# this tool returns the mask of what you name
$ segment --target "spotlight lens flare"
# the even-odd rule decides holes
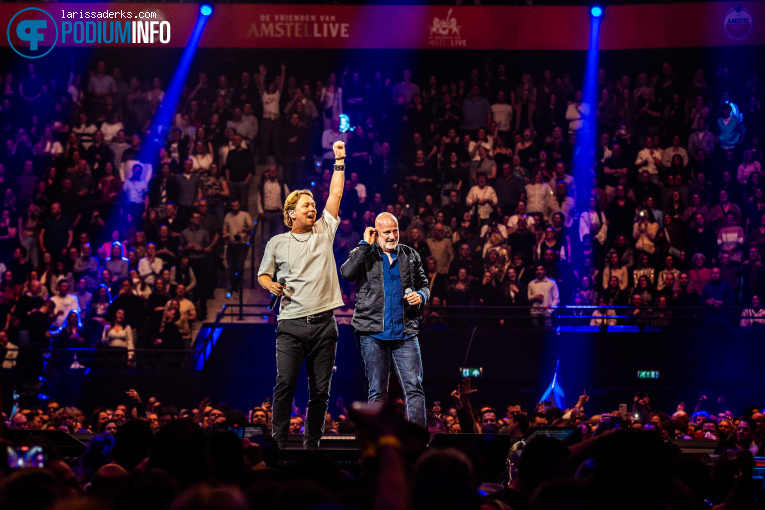
[[[348,131],[352,131],[353,129],[351,128],[349,116],[345,114],[340,114],[339,119],[340,121],[340,125],[339,129],[341,133],[347,132]]]
[[[212,14],[213,10],[212,6],[209,4],[202,4],[200,7],[200,11],[201,15],[205,16],[209,16]]]
[[[603,11],[602,7],[598,6],[593,6],[590,11],[592,16],[598,18],[596,17],[601,17],[603,13]]]

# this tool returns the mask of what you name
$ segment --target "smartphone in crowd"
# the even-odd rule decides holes
[[[7,446],[7,458],[8,466],[12,469],[20,469],[33,467],[36,468],[46,468],[48,461],[48,454],[43,446],[35,445],[23,445],[21,446]]]

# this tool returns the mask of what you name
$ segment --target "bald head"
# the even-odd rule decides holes
[[[387,253],[395,251],[398,243],[399,235],[399,230],[397,218],[390,213],[384,212],[375,217],[375,228],[377,235],[377,242],[383,252]]]
[[[375,228],[379,230],[384,225],[388,225],[392,224],[398,227],[398,222],[397,218],[390,213],[384,212],[378,215],[375,220]]]

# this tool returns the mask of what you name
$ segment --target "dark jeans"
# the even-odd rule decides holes
[[[241,283],[243,278],[245,262],[248,251],[248,245],[241,243],[229,243],[226,254],[228,269],[229,282],[231,291],[240,292],[241,290]]]
[[[403,390],[406,404],[406,416],[407,420],[427,429],[425,396],[422,384],[423,374],[420,347],[417,337],[399,341],[388,341],[378,340],[370,336],[361,336],[359,342],[369,386],[368,395],[369,402],[384,402],[387,398],[390,373],[392,366]]]
[[[273,436],[281,449],[285,447],[288,434],[293,398],[300,369],[305,361],[309,387],[309,398],[306,415],[304,441],[304,447],[308,449],[317,449],[323,433],[328,405],[330,388],[338,337],[338,330],[332,311],[318,315],[322,317],[316,322],[310,324],[307,320],[317,316],[278,320],[276,342],[277,378],[274,390],[272,423],[273,429]]]

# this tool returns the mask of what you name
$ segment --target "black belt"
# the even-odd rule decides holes
[[[284,212],[280,209],[266,209],[265,212],[272,213],[282,213]]]
[[[306,323],[311,324],[315,324],[322,323],[327,321],[333,317],[333,310],[328,311],[324,312],[295,319],[301,321],[301,323],[304,319]]]

